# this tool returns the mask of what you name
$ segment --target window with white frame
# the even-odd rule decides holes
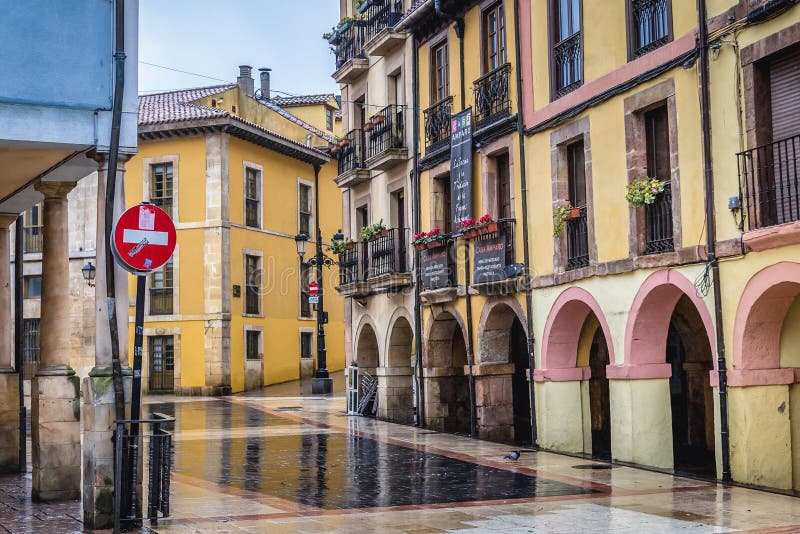
[[[298,183],[298,233],[303,233],[309,236],[313,237],[311,233],[312,207],[313,197],[313,191],[311,186],[303,183]]]
[[[245,175],[245,226],[259,228],[260,226],[260,214],[261,210],[260,203],[261,200],[260,195],[261,172],[257,169],[246,166]]]

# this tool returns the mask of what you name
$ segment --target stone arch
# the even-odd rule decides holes
[[[357,330],[355,353],[354,362],[362,369],[374,371],[380,364],[380,353],[376,330],[374,323],[368,316],[364,316]]]
[[[625,337],[625,352],[623,365],[609,365],[608,378],[634,379],[639,378],[669,378],[672,374],[671,366],[665,361],[665,351],[671,318],[681,297],[686,296],[697,311],[710,347],[715,347],[715,335],[712,319],[705,302],[697,293],[695,286],[680,272],[673,270],[661,270],[650,275],[642,284],[635,297],[628,316]]]
[[[403,308],[397,308],[393,314],[389,322],[388,334],[386,340],[386,345],[384,351],[384,361],[382,362],[384,367],[407,367],[411,365],[410,359],[407,361],[398,361],[399,356],[396,349],[400,349],[410,357],[415,352],[414,341],[414,331],[413,326],[414,322],[409,313]]]
[[[614,350],[611,333],[601,307],[590,293],[583,288],[571,287],[562,292],[553,304],[545,325],[542,348],[541,367],[535,370],[535,380],[540,381],[563,381],[584,380],[589,378],[589,367],[577,367],[577,357],[584,324],[591,313],[596,318],[605,338],[609,355],[609,361],[614,362]]]
[[[509,348],[510,334],[514,318],[518,319],[527,336],[527,323],[522,308],[517,300],[509,297],[505,297],[491,300],[483,307],[479,325],[477,364],[490,363],[510,363]]]
[[[791,368],[781,369],[781,338],[784,321],[792,305],[800,292],[800,264],[791,262],[781,262],[759,271],[748,282],[741,296],[734,325],[733,342],[733,369],[729,371],[729,384],[734,385],[750,385],[785,384],[794,382],[794,372]]]
[[[461,332],[465,349],[470,345],[464,320],[455,308],[448,306],[437,309],[433,309],[427,325],[423,355],[423,367],[449,367],[457,364],[452,361],[452,344],[457,331]],[[465,360],[462,365],[467,365]]]

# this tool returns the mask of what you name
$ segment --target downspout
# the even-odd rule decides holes
[[[476,390],[475,378],[473,373],[474,355],[472,308],[471,296],[469,290],[471,283],[471,275],[470,248],[468,240],[464,240],[465,262],[466,316],[468,344],[467,342],[467,355],[469,374],[470,424],[470,437],[477,437]],[[466,110],[465,81],[465,50],[464,37],[465,23],[463,18],[454,16],[441,10],[441,0],[435,0],[435,9],[436,13],[447,20],[455,23],[456,34],[459,39],[460,95],[461,111]]]
[[[413,219],[413,234],[415,235],[421,231],[421,213],[420,209],[421,199],[421,188],[419,172],[419,148],[420,142],[419,113],[418,98],[419,94],[417,37],[414,33],[412,40],[412,71],[413,115],[413,170],[411,175],[413,191],[412,203]],[[415,261],[414,265],[415,277],[414,300],[414,329],[417,377],[416,399],[417,417],[416,426],[425,427],[425,413],[424,406],[425,400],[423,366],[422,318],[421,305],[421,273],[419,263],[419,257],[415,252]]]
[[[23,350],[23,241],[23,218],[20,214],[17,218],[15,226],[15,250],[14,273],[14,341],[15,365],[18,376],[19,404],[19,473],[27,473],[27,413],[24,398],[24,373]]]
[[[529,367],[528,372],[531,418],[531,442],[533,447],[537,447],[538,430],[536,420],[534,371],[535,365],[535,337],[534,332],[532,292],[533,288],[531,279],[528,218],[526,167],[523,105],[522,107],[523,83],[520,29],[519,0],[514,0],[514,17],[516,50],[515,54],[517,73],[517,92],[518,108],[517,131],[519,142],[519,148],[523,239],[523,256],[526,269],[525,290],[528,358]]]
[[[124,394],[122,378],[122,368],[120,360],[119,336],[116,313],[115,274],[115,263],[110,242],[114,216],[114,201],[116,193],[117,168],[119,157],[119,147],[124,84],[124,67],[126,55],[124,49],[124,0],[115,0],[115,51],[114,55],[115,71],[115,81],[112,114],[112,124],[108,165],[106,175],[106,191],[104,220],[106,247],[105,262],[108,314],[111,342],[115,407],[116,420],[125,420]]]
[[[704,166],[705,210],[707,225],[707,249],[708,263],[711,267],[715,318],[715,328],[719,389],[720,429],[720,438],[722,449],[722,482],[731,482],[727,395],[726,364],[720,278],[715,246],[716,236],[714,202],[714,189],[711,144],[710,106],[707,17],[706,12],[706,0],[697,0],[698,22],[698,35],[697,48],[699,60],[699,71],[701,122]]]

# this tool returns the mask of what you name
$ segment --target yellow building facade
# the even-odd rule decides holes
[[[242,66],[238,83],[143,96],[139,100],[139,127],[140,153],[126,164],[126,197],[128,206],[147,200],[165,209],[174,219],[178,234],[175,254],[167,265],[147,276],[143,361],[143,382],[146,392],[169,391],[184,394],[227,394],[312,375],[315,368],[317,333],[316,313],[308,301],[307,284],[316,277],[313,267],[299,260],[294,238],[299,232],[311,236],[309,251],[313,255],[315,226],[314,196],[320,194],[322,235],[333,235],[342,225],[338,208],[342,196],[332,182],[336,169],[325,152],[337,125],[325,122],[325,113],[317,124],[309,123],[274,102],[269,93],[269,70],[261,69],[261,88],[255,92],[250,66]],[[330,290],[325,301],[330,321],[325,325],[329,370],[343,368],[343,302]],[[337,106],[333,95],[311,98],[312,106]],[[131,296],[135,293],[135,278],[128,279]],[[333,288],[332,278],[324,279],[322,287]],[[315,171],[319,171],[319,191],[315,191]],[[131,307],[131,341],[133,337],[133,311]]]

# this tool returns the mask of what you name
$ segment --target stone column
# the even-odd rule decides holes
[[[39,182],[35,189],[44,195],[44,216],[47,223],[43,232],[40,356],[40,368],[33,380],[31,389],[32,401],[31,424],[32,428],[33,498],[39,501],[72,500],[80,498],[81,464],[79,379],[69,364],[70,356],[66,348],[70,346],[70,305],[67,195],[76,185],[70,182]]]
[[[16,216],[0,215],[0,473],[19,473],[19,393],[18,370],[14,370],[14,346],[12,336],[13,326],[11,276],[9,227],[16,220]]]
[[[83,518],[85,527],[91,529],[108,529],[113,527],[113,499],[114,461],[113,435],[116,416],[112,369],[112,348],[108,318],[106,274],[105,200],[108,172],[107,159],[101,154],[95,154],[98,164],[95,297],[96,329],[95,366],[82,384],[83,407]],[[128,320],[130,313],[128,306],[128,272],[115,264],[116,315],[119,338],[119,353],[123,371],[126,411],[129,415],[131,394],[131,371],[128,365]],[[125,208],[124,176],[124,165],[125,159],[121,157],[117,167],[114,214],[115,220]]]

